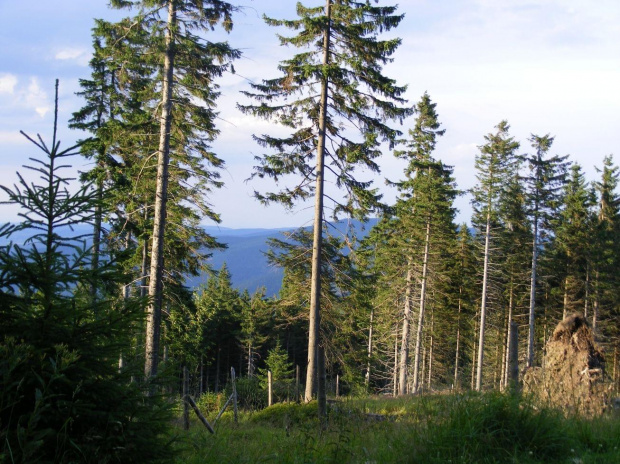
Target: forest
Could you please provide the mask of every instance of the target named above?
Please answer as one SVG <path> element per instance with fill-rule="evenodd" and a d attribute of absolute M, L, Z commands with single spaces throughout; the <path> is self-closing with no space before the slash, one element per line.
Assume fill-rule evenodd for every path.
<path fill-rule="evenodd" d="M 110 0 L 110 6 L 128 15 L 117 22 L 94 20 L 90 74 L 80 80 L 82 107 L 66 124 L 83 135 L 76 145 L 64 148 L 56 138 L 60 121 L 55 117 L 51 140 L 23 131 L 35 152 L 24 169 L 37 175 L 34 181 L 20 173 L 14 186 L 0 185 L 7 203 L 20 206 L 20 221 L 0 227 L 0 462 L 171 462 L 176 452 L 173 428 L 187 394 L 206 411 L 229 397 L 233 367 L 239 408 L 255 411 L 267 408 L 267 378 L 272 378 L 274 402 L 312 406 L 311 414 L 324 426 L 336 398 L 408 398 L 481 392 L 504 408 L 510 384 L 511 327 L 518 327 L 518 362 L 520 374 L 543 365 L 546 344 L 558 323 L 575 312 L 583 315 L 605 360 L 605 376 L 613 396 L 620 396 L 620 240 L 619 168 L 610 154 L 596 170 L 599 177 L 587 179 L 582 166 L 555 152 L 553 134 L 533 134 L 526 140 L 516 140 L 506 119 L 489 129 L 475 158 L 476 185 L 470 191 L 473 213 L 469 223 L 457 224 L 455 200 L 464 193 L 456 183 L 454 171 L 434 151 L 445 130 L 437 103 L 425 92 L 416 103 L 404 99 L 405 85 L 383 74 L 401 39 L 381 39 L 383 33 L 396 29 L 404 16 L 396 7 L 368 1 L 328 0 L 317 6 L 298 5 L 296 19 L 264 18 L 278 33 L 289 54 L 263 81 L 248 83 L 240 112 L 269 122 L 272 132 L 253 135 L 259 154 L 249 180 L 269 180 L 270 191 L 256 191 L 257 209 L 275 202 L 293 210 L 309 200 L 314 210 L 314 224 L 269 240 L 268 262 L 285 270 L 278 296 L 234 288 L 228 268 L 209 269 L 209 253 L 226 246 L 204 231 L 206 222 L 219 222 L 221 213 L 208 197 L 225 183 L 220 175 L 226 161 L 211 149 L 221 130 L 218 119 L 219 85 L 243 53 L 234 47 L 236 5 L 220 0 Z M 396 201 L 387 204 L 367 175 L 380 175 L 379 156 L 390 152 L 407 165 L 399 178 L 388 181 L 399 192 Z M 377 219 L 362 235 L 354 227 L 343 235 L 332 223 L 342 218 Z M 72 180 L 66 169 L 80 157 L 90 160 L 91 169 Z M 196 288 L 187 287 L 187 279 L 207 271 L 208 279 Z M 209 41 L 213 29 L 230 34 L 230 41 Z M 429 416 L 438 412 L 433 402 L 419 405 Z"/>

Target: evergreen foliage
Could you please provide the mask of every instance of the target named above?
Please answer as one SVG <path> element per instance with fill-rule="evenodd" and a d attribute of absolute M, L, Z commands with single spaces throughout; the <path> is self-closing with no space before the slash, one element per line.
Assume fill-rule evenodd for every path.
<path fill-rule="evenodd" d="M 277 192 L 255 194 L 264 203 L 278 202 L 292 208 L 296 202 L 315 196 L 315 207 L 307 366 L 305 401 L 311 401 L 314 388 L 314 377 L 318 374 L 319 415 L 325 415 L 325 397 L 323 363 L 320 339 L 321 253 L 324 199 L 331 199 L 334 217 L 342 212 L 362 219 L 377 206 L 380 197 L 369 181 L 361 180 L 357 169 L 364 168 L 376 173 L 380 167 L 373 161 L 381 154 L 380 143 L 387 142 L 391 147 L 399 133 L 385 123 L 390 120 L 401 120 L 411 112 L 402 97 L 405 87 L 400 87 L 391 79 L 382 75 L 382 66 L 387 63 L 400 43 L 399 39 L 377 40 L 378 33 L 391 30 L 402 20 L 402 15 L 395 15 L 396 7 L 373 6 L 370 2 L 359 2 L 347 0 L 327 0 L 324 8 L 297 5 L 298 20 L 265 19 L 268 25 L 285 27 L 298 33 L 291 37 L 279 36 L 281 45 L 289 45 L 303 50 L 280 64 L 281 77 L 251 85 L 255 91 L 244 94 L 257 101 L 257 105 L 241 105 L 240 109 L 246 113 L 280 123 L 292 131 L 288 137 L 274 137 L 267 134 L 254 137 L 261 146 L 276 153 L 268 153 L 259 158 L 253 176 L 272 178 L 278 183 L 293 175 L 301 179 Z M 344 200 L 324 191 L 324 183 L 329 178 L 336 187 L 345 190 Z"/>
<path fill-rule="evenodd" d="M 143 308 L 139 305 L 121 301 L 114 293 L 103 293 L 95 300 L 81 296 L 81 292 L 97 281 L 99 288 L 113 288 L 124 279 L 113 258 L 102 259 L 97 267 L 92 267 L 93 247 L 88 244 L 90 236 L 76 236 L 72 228 L 92 223 L 99 192 L 88 183 L 74 191 L 71 180 L 64 175 L 65 159 L 76 153 L 77 146 L 62 150 L 57 139 L 57 98 L 52 143 L 47 145 L 39 135 L 38 140 L 25 136 L 46 154 L 44 159 L 30 158 L 32 164 L 25 167 L 38 173 L 43 183 L 29 183 L 18 173 L 19 183 L 12 188 L 2 186 L 11 203 L 21 206 L 22 223 L 2 226 L 0 238 L 9 240 L 18 231 L 28 231 L 29 237 L 24 244 L 10 243 L 0 248 L 0 380 L 0 436 L 3 456 L 9 462 L 162 462 L 171 458 L 172 450 L 168 430 L 171 413 L 160 396 L 145 398 L 144 385 L 130 382 L 131 376 L 137 372 L 130 367 L 119 371 L 118 356 L 130 346 L 132 331 L 141 320 Z"/>

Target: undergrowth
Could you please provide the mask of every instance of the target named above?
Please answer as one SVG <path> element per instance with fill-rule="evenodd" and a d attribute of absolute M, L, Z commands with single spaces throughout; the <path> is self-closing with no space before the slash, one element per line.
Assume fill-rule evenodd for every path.
<path fill-rule="evenodd" d="M 184 463 L 469 463 L 601 463 L 620 462 L 620 418 L 611 416 L 592 420 L 575 417 L 567 418 L 554 410 L 538 409 L 526 400 L 505 395 L 492 393 L 412 397 L 398 398 L 374 398 L 343 400 L 331 404 L 326 422 L 322 424 L 317 420 L 317 404 L 278 404 L 257 412 L 240 414 L 239 423 L 234 423 L 231 413 L 225 413 L 216 426 L 216 435 L 211 435 L 196 422 L 186 434 L 186 450 L 177 460 Z"/>

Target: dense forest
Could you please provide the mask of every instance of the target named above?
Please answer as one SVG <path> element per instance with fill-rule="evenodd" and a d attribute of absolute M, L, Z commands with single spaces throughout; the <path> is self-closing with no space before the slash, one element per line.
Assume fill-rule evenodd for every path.
<path fill-rule="evenodd" d="M 256 191 L 258 203 L 281 203 L 292 209 L 307 199 L 314 201 L 314 226 L 270 241 L 269 261 L 285 271 L 278 297 L 234 289 L 228 268 L 209 269 L 209 278 L 199 288 L 187 288 L 186 281 L 207 268 L 209 252 L 225 246 L 204 231 L 205 220 L 219 222 L 218 205 L 209 203 L 209 192 L 224 185 L 219 173 L 225 162 L 210 147 L 218 135 L 218 85 L 242 53 L 233 47 L 236 6 L 221 0 L 110 0 L 111 7 L 126 10 L 128 17 L 117 22 L 94 21 L 91 74 L 80 81 L 83 106 L 67 124 L 84 135 L 75 147 L 60 149 L 55 121 L 51 142 L 23 133 L 43 155 L 31 159 L 28 168 L 41 176 L 33 183 L 20 176 L 15 187 L 2 186 L 9 202 L 21 206 L 21 222 L 0 228 L 0 361 L 1 365 L 0 434 L 3 455 L 20 462 L 42 458 L 68 463 L 91 452 L 95 463 L 110 455 L 123 462 L 166 459 L 172 451 L 161 437 L 172 414 L 169 399 L 181 394 L 181 371 L 188 370 L 192 397 L 225 390 L 233 366 L 244 389 L 264 391 L 267 370 L 273 372 L 277 400 L 317 401 L 323 415 L 327 395 L 412 394 L 435 391 L 504 390 L 509 384 L 510 323 L 519 326 L 519 369 L 541 365 L 544 346 L 559 321 L 576 311 L 585 315 L 607 361 L 607 375 L 619 391 L 620 219 L 619 169 L 610 154 L 597 169 L 598 178 L 586 179 L 582 166 L 554 153 L 552 134 L 532 134 L 528 140 L 515 140 L 505 119 L 489 130 L 475 158 L 476 184 L 471 192 L 473 211 L 470 224 L 456 224 L 455 199 L 461 195 L 452 167 L 443 163 L 435 148 L 444 131 L 438 105 L 426 92 L 416 103 L 404 100 L 405 85 L 383 74 L 401 40 L 381 38 L 381 33 L 395 29 L 403 18 L 396 8 L 363 1 L 327 0 L 325 6 L 297 7 L 297 19 L 264 18 L 267 23 L 291 33 L 278 38 L 291 54 L 264 81 L 248 84 L 242 112 L 271 122 L 274 132 L 253 136 L 262 152 L 250 177 L 272 180 L 273 191 Z M 379 174 L 377 158 L 388 151 L 407 163 L 400 178 L 389 180 L 399 193 L 395 202 L 386 205 L 376 187 L 359 172 Z M 338 233 L 329 222 L 344 217 L 379 220 L 364 236 Z M 92 169 L 73 180 L 63 174 L 72 155 L 92 160 Z M 209 31 L 220 28 L 230 33 L 231 42 L 210 42 Z M 22 242 L 10 241 L 25 230 L 31 238 Z"/>

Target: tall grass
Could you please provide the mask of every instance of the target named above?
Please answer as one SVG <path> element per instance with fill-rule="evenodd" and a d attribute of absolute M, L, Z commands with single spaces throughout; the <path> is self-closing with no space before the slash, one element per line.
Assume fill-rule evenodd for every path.
<path fill-rule="evenodd" d="M 428 463 L 603 463 L 620 462 L 620 419 L 612 417 L 595 420 L 567 418 L 552 410 L 540 410 L 520 399 L 500 394 L 466 394 L 449 396 L 411 397 L 395 399 L 375 398 L 342 401 L 331 405 L 327 422 L 323 427 L 317 420 L 316 405 L 278 404 L 258 412 L 242 415 L 237 425 L 227 413 L 218 424 L 216 434 L 210 435 L 196 424 L 186 437 L 186 448 L 178 462 L 191 463 Z"/>

